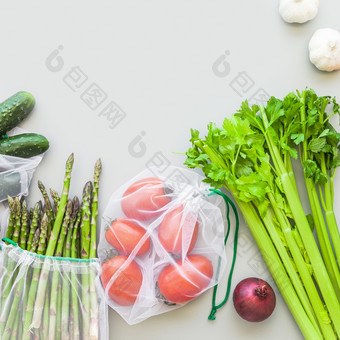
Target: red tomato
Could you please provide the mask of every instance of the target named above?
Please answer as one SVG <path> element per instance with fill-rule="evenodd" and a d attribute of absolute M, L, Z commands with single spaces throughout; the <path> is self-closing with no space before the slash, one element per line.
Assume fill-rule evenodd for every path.
<path fill-rule="evenodd" d="M 199 227 L 197 220 L 193 213 L 188 212 L 183 217 L 183 213 L 185 206 L 181 205 L 166 213 L 162 221 L 159 226 L 158 232 L 158 236 L 159 240 L 167 252 L 177 254 L 182 254 L 183 246 L 188 249 L 184 249 L 187 253 L 191 252 L 197 240 Z"/>
<path fill-rule="evenodd" d="M 185 303 L 197 297 L 207 288 L 211 281 L 213 274 L 213 267 L 210 260 L 203 256 L 199 255 L 189 255 L 182 264 L 182 259 L 176 261 L 176 265 L 168 265 L 160 274 L 158 280 L 158 285 L 161 293 L 167 301 L 175 303 Z"/>
<path fill-rule="evenodd" d="M 110 228 L 106 231 L 105 236 L 106 240 L 116 249 L 121 253 L 125 255 L 129 255 L 137 245 L 145 234 L 146 230 L 141 226 L 135 222 L 130 220 L 121 218 L 122 219 L 117 219 L 111 224 Z M 150 248 L 150 240 L 151 239 L 147 238 L 140 248 L 136 255 L 142 255 L 146 253 Z"/>
<path fill-rule="evenodd" d="M 161 209 L 172 200 L 169 197 L 165 196 L 164 187 L 163 181 L 157 178 L 145 178 L 134 183 L 127 189 L 123 195 L 121 203 L 122 209 L 124 213 L 128 218 L 135 219 L 141 221 L 149 220 L 158 216 L 162 213 Z"/>
<path fill-rule="evenodd" d="M 119 273 L 117 277 L 108 288 L 108 293 L 110 298 L 118 304 L 124 306 L 134 305 L 142 284 L 143 276 L 140 268 L 136 262 L 132 261 L 124 270 Z M 121 255 L 109 260 L 103 263 L 102 268 L 101 280 L 103 285 L 105 289 L 113 275 L 117 272 L 125 262 L 128 257 Z"/>

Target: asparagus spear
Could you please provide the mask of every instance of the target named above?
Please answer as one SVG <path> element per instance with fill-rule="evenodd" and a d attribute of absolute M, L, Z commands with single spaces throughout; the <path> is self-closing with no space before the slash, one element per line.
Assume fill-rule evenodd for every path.
<path fill-rule="evenodd" d="M 20 201 L 18 197 L 16 197 L 14 203 L 16 207 L 15 225 L 14 228 L 12 240 L 17 243 L 19 243 L 21 226 L 21 206 Z"/>
<path fill-rule="evenodd" d="M 91 241 L 90 254 L 90 258 L 95 258 L 96 256 L 96 247 L 97 227 L 98 205 L 98 201 L 99 181 L 100 175 L 102 168 L 100 159 L 98 159 L 95 165 L 94 177 L 93 188 L 93 200 L 92 204 L 91 223 Z"/>
<path fill-rule="evenodd" d="M 58 208 L 58 210 L 48 244 L 46 252 L 46 256 L 53 256 L 56 246 L 57 241 L 62 223 L 65 211 L 66 204 L 67 202 L 70 183 L 72 169 L 74 161 L 74 156 L 75 155 L 71 154 L 68 159 L 66 163 L 66 168 L 62 196 Z M 42 316 L 44 304 L 45 296 L 47 281 L 47 274 L 49 269 L 48 267 L 43 269 L 43 274 L 46 275 L 41 275 L 38 288 L 38 294 L 36 300 L 33 317 L 32 324 L 34 328 L 39 328 L 41 323 Z"/>
<path fill-rule="evenodd" d="M 51 188 L 50 189 L 50 193 L 52 198 L 54 202 L 53 210 L 54 212 L 55 217 L 57 214 L 58 208 L 60 201 L 60 197 L 58 193 L 58 192 Z"/>
<path fill-rule="evenodd" d="M 6 237 L 10 239 L 12 239 L 15 225 L 16 209 L 16 205 L 14 201 L 14 199 L 9 196 L 8 197 L 8 202 L 9 206 L 10 214 L 7 231 Z"/>
<path fill-rule="evenodd" d="M 91 230 L 90 229 L 91 206 L 92 194 L 93 189 L 92 186 L 92 181 L 91 183 L 90 181 L 85 184 L 84 191 L 85 194 L 83 204 L 82 214 L 81 233 L 81 258 L 84 259 L 89 259 L 90 253 Z"/>
<path fill-rule="evenodd" d="M 82 223 L 81 221 L 81 250 L 80 254 L 82 259 L 89 259 L 90 251 L 90 242 L 91 238 L 90 227 L 91 203 L 92 197 L 92 182 L 90 181 L 85 184 L 83 196 Z M 81 277 L 82 285 L 82 332 L 84 340 L 89 338 L 90 322 L 90 279 L 89 275 L 84 273 Z"/>
<path fill-rule="evenodd" d="M 47 286 L 45 300 L 45 305 L 43 315 L 43 322 L 41 331 L 42 333 L 41 339 L 48 339 L 49 325 L 49 321 L 50 303 L 50 292 Z"/>
<path fill-rule="evenodd" d="M 3 308 L 5 301 L 5 300 L 9 293 L 10 289 L 10 283 L 12 272 L 15 266 L 15 265 L 11 259 L 8 259 L 7 263 L 5 264 L 7 268 L 6 272 L 4 275 L 2 282 L 1 303 L 2 308 Z M 10 213 L 7 231 L 6 237 L 10 239 L 12 239 L 15 226 L 16 216 L 16 205 L 14 199 L 9 196 L 8 197 L 8 201 Z M 7 256 L 6 255 L 5 260 L 7 260 Z M 6 291 L 6 287 L 8 287 L 7 292 Z M 0 332 L 1 330 L 1 325 L 0 327 Z M 2 314 L 1 312 L 0 315 Z"/>
<path fill-rule="evenodd" d="M 33 238 L 31 250 L 29 251 L 33 252 L 36 252 L 38 248 L 40 237 L 40 232 L 41 234 L 40 228 L 37 228 L 36 232 L 35 233 Z"/>
<path fill-rule="evenodd" d="M 39 179 L 38 182 L 38 187 L 41 192 L 44 199 L 44 204 L 47 205 L 51 206 L 51 203 L 46 189 L 42 182 Z"/>
<path fill-rule="evenodd" d="M 42 255 L 44 255 L 46 250 L 47 244 L 47 234 L 49 222 L 48 214 L 44 213 L 41 223 L 41 228 L 40 237 L 37 250 L 37 254 Z"/>
<path fill-rule="evenodd" d="M 22 338 L 23 330 L 23 326 L 22 322 L 19 322 L 22 320 L 22 316 L 21 313 L 18 313 L 18 328 L 17 339 L 21 339 Z"/>
<path fill-rule="evenodd" d="M 63 220 L 59 237 L 55 254 L 56 257 L 61 257 L 63 252 L 64 242 L 65 242 L 68 231 L 73 210 L 73 205 L 71 200 L 68 200 L 66 208 L 66 212 Z"/>
<path fill-rule="evenodd" d="M 93 186 L 94 188 L 93 193 L 93 197 L 91 219 L 91 237 L 90 254 L 90 258 L 96 258 L 97 227 L 98 205 L 99 178 L 102 169 L 100 160 L 99 158 L 95 165 L 94 178 Z M 90 339 L 98 339 L 99 335 L 98 305 L 96 289 L 95 282 L 95 276 L 93 272 L 90 267 L 91 272 L 90 273 Z"/>
<path fill-rule="evenodd" d="M 31 223 L 29 237 L 28 235 L 27 245 L 26 249 L 29 251 L 31 250 L 33 239 L 35 233 L 38 228 L 40 217 L 41 203 L 40 201 L 35 204 Z"/>
<path fill-rule="evenodd" d="M 70 285 L 71 281 L 68 280 L 69 276 L 66 276 L 63 282 L 62 309 L 62 318 L 61 322 L 62 328 L 62 338 L 65 339 L 69 338 L 70 334 L 73 334 L 74 328 L 74 320 L 72 315 L 70 319 Z M 73 210 L 64 248 L 63 256 L 69 258 L 71 257 L 71 247 L 73 230 L 76 222 L 79 209 L 79 200 L 77 196 L 75 196 L 72 202 L 73 206 Z M 72 268 L 71 270 L 71 276 L 72 274 Z"/>
<path fill-rule="evenodd" d="M 50 223 L 48 220 L 47 214 L 44 214 L 41 230 L 39 245 L 37 253 L 40 255 L 46 254 L 45 253 L 47 245 L 47 234 Z M 46 291 L 45 304 L 42 329 L 41 330 L 43 339 L 48 339 L 48 327 L 49 321 L 50 303 L 50 299 L 49 295 L 50 293 L 48 287 L 47 287 Z M 38 281 L 35 282 L 38 283 Z M 37 283 L 36 286 L 37 288 Z M 34 295 L 35 297 L 35 292 Z"/>
<path fill-rule="evenodd" d="M 28 227 L 28 215 L 27 204 L 25 200 L 24 200 L 22 204 L 21 210 L 22 212 L 21 221 L 21 225 L 20 244 L 20 248 L 25 249 L 26 249 L 26 244 L 29 230 Z"/>
<path fill-rule="evenodd" d="M 49 235 L 51 230 L 53 226 L 54 220 L 54 214 L 50 199 L 49 198 L 48 194 L 45 187 L 41 181 L 39 179 L 38 184 L 39 190 L 40 190 L 43 196 L 44 200 L 44 213 L 46 213 L 50 222 L 49 223 L 47 234 Z"/>
<path fill-rule="evenodd" d="M 26 339 L 31 339 L 31 333 L 29 329 L 32 318 L 33 312 L 34 299 L 36 294 L 36 291 L 40 273 L 40 268 L 34 268 L 32 277 L 31 284 L 28 295 L 28 298 L 25 307 L 26 313 L 24 314 L 24 318 L 23 322 L 24 326 L 24 330 L 25 332 L 23 336 L 23 340 Z M 37 254 L 44 255 L 46 250 L 47 242 L 47 231 L 49 223 L 48 217 L 46 213 L 44 213 L 41 223 L 41 229 L 38 246 L 36 250 Z M 43 331 L 46 327 L 45 321 L 44 319 Z"/>
<path fill-rule="evenodd" d="M 71 294 L 72 298 L 71 307 L 71 320 L 74 322 L 70 324 L 73 328 L 71 335 L 72 340 L 79 340 L 80 338 L 79 310 L 78 297 L 78 280 L 76 274 L 73 272 L 71 272 Z M 78 258 L 79 244 L 78 246 L 79 241 L 78 232 L 81 224 L 82 204 L 79 210 L 78 214 L 73 230 L 71 249 L 71 258 Z M 83 197 L 82 201 L 84 201 L 84 192 Z"/>
<path fill-rule="evenodd" d="M 2 286 L 1 307 L 2 305 L 2 316 L 0 322 L 0 336 L 2 333 L 6 324 L 7 320 L 7 316 L 11 307 L 9 303 L 5 303 L 11 291 L 12 287 L 12 280 L 15 279 L 15 270 L 16 264 L 13 260 L 9 259 L 7 266 L 7 271 L 5 277 L 4 276 L 1 286 Z M 12 210 L 13 214 L 15 214 L 12 219 L 11 223 L 14 223 L 13 226 L 12 240 L 18 244 L 19 239 L 21 223 L 21 210 L 20 201 L 17 197 L 12 202 L 11 200 Z"/>
<path fill-rule="evenodd" d="M 30 208 L 29 215 L 29 222 L 31 223 L 33 218 L 34 210 L 34 208 Z"/>
<path fill-rule="evenodd" d="M 19 339 L 21 339 L 23 335 L 24 331 L 24 324 L 25 316 L 25 312 L 29 297 L 30 285 L 32 282 L 33 272 L 32 274 L 30 270 L 27 274 L 28 274 L 26 278 L 27 285 L 25 288 L 25 292 L 22 309 L 22 315 L 20 319 L 20 325 L 21 335 Z M 27 225 L 25 238 L 27 239 L 29 234 L 29 229 L 30 229 L 29 225 L 29 221 L 27 219 Z M 29 213 L 27 209 L 27 217 L 29 220 Z M 26 246 L 27 248 L 27 243 Z"/>
<path fill-rule="evenodd" d="M 51 296 L 50 307 L 49 334 L 49 339 L 54 340 L 56 335 L 56 330 L 61 327 L 56 327 L 56 325 L 61 313 L 61 306 L 59 306 L 58 296 L 61 295 L 58 288 L 61 284 L 59 276 L 63 273 L 60 273 L 61 268 L 59 268 L 54 270 L 52 277 L 51 290 L 53 292 L 58 292 Z M 67 234 L 73 207 L 72 205 L 72 201 L 68 199 L 67 206 L 65 216 L 62 225 L 55 256 L 61 257 L 64 245 Z"/>
<path fill-rule="evenodd" d="M 25 267 L 21 267 L 19 270 L 18 278 L 20 274 L 20 278 L 12 289 L 14 289 L 13 299 L 11 303 L 9 312 L 4 314 L 9 316 L 7 318 L 0 320 L 2 325 L 4 320 L 5 326 L 3 333 L 1 328 L 1 331 L 2 336 L 1 339 L 4 340 L 10 340 L 13 329 L 15 325 L 15 321 L 18 313 L 20 303 L 23 298 L 23 294 L 26 280 L 24 279 L 26 278 L 25 273 L 20 273 L 20 271 L 25 271 Z M 7 301 L 8 306 L 10 301 Z"/>
<path fill-rule="evenodd" d="M 50 336 L 49 335 L 49 339 L 54 340 L 52 339 L 58 340 L 62 340 L 61 334 L 62 336 L 61 329 L 61 315 L 62 305 L 61 282 L 61 277 L 58 282 L 57 291 L 57 305 L 56 312 L 57 310 L 56 323 L 55 334 L 55 338 Z M 65 338 L 68 339 L 68 337 Z"/>
<path fill-rule="evenodd" d="M 11 331 L 11 335 L 10 337 L 14 339 L 19 339 L 18 335 L 19 327 L 18 328 L 19 322 L 19 314 L 21 313 L 16 313 L 16 315 L 13 329 L 11 330 L 9 331 Z"/>
<path fill-rule="evenodd" d="M 7 269 L 4 274 L 2 281 L 1 299 L 0 298 L 1 302 L 2 309 L 5 302 L 5 299 L 7 295 L 4 293 L 4 287 L 9 286 L 10 286 L 11 274 L 13 273 L 11 273 L 15 265 L 14 265 L 13 261 L 6 256 L 5 258 L 4 256 L 5 263 L 3 264 L 5 269 L 6 267 Z M 14 199 L 9 196 L 8 197 L 8 201 L 10 213 L 7 230 L 6 235 L 7 238 L 12 239 L 15 226 L 16 214 L 16 205 Z M 0 313 L 0 317 L 1 315 L 3 313 Z M 1 337 L 1 332 L 0 335 Z"/>
<path fill-rule="evenodd" d="M 24 333 L 23 340 L 27 340 L 31 339 L 31 334 L 30 330 L 34 309 L 34 301 L 37 291 L 40 275 L 40 268 L 36 267 L 38 268 L 34 268 L 30 287 L 28 296 L 28 300 L 26 305 L 24 317 Z M 48 223 L 49 223 L 48 219 L 47 214 L 44 214 L 41 223 L 41 231 L 39 245 L 37 251 L 38 254 L 42 255 L 45 253 L 47 242 L 47 235 Z"/>

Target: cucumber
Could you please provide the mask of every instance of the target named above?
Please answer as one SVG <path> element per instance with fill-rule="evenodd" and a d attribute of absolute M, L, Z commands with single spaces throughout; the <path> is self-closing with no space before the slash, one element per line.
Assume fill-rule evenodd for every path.
<path fill-rule="evenodd" d="M 47 139 L 43 136 L 38 134 L 32 133 L 25 133 L 10 137 L 0 140 L 0 154 L 8 155 L 17 157 L 26 158 L 32 157 L 44 153 L 49 147 L 49 143 Z"/>
<path fill-rule="evenodd" d="M 35 100 L 31 93 L 26 92 L 22 91 L 15 94 L 0 104 L 0 137 L 15 127 L 24 119 L 26 118 L 33 109 L 35 104 Z"/>

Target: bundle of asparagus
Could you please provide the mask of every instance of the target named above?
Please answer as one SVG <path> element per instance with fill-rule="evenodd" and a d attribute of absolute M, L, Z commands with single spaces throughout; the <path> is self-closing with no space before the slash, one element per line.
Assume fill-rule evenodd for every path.
<path fill-rule="evenodd" d="M 17 260 L 9 256 L 0 275 L 1 281 L 0 338 L 4 340 L 9 339 L 99 339 L 98 312 L 98 300 L 95 282 L 96 271 L 91 260 L 96 257 L 96 238 L 98 207 L 99 178 L 101 171 L 101 160 L 96 161 L 93 184 L 90 180 L 85 184 L 81 203 L 76 195 L 72 200 L 68 197 L 74 157 L 72 153 L 66 163 L 66 170 L 61 197 L 55 190 L 50 189 L 53 205 L 45 187 L 39 180 L 38 185 L 43 197 L 44 205 L 40 200 L 30 211 L 24 199 L 8 198 L 10 213 L 7 232 L 7 238 L 18 244 L 20 248 L 29 251 L 21 253 L 28 258 L 30 271 L 22 268 L 24 261 L 27 269 L 27 260 Z"/>

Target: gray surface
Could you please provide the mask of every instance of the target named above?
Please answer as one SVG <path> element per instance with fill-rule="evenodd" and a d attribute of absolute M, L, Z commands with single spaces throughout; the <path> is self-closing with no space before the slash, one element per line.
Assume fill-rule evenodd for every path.
<path fill-rule="evenodd" d="M 32 187 L 31 203 L 39 197 L 36 182 L 38 178 L 48 185 L 60 190 L 63 176 L 64 163 L 69 153 L 75 152 L 76 158 L 71 189 L 71 194 L 80 194 L 83 183 L 92 176 L 92 166 L 99 155 L 103 161 L 103 170 L 100 206 L 102 212 L 111 194 L 118 186 L 141 170 L 156 152 L 161 152 L 173 165 L 181 165 L 185 157 L 171 153 L 186 150 L 191 126 L 202 130 L 209 121 L 221 122 L 224 116 L 236 110 L 242 99 L 252 96 L 260 87 L 272 95 L 282 96 L 290 91 L 310 86 L 322 94 L 339 95 L 340 72 L 329 74 L 318 72 L 308 61 L 308 41 L 315 29 L 323 27 L 339 28 L 340 1 L 330 0 L 321 3 L 319 14 L 315 20 L 302 26 L 284 24 L 278 14 L 278 1 L 267 0 L 211 1 L 194 0 L 190 1 L 63 1 L 53 2 L 39 1 L 11 1 L 1 2 L 0 37 L 1 41 L 0 86 L 1 99 L 23 89 L 31 91 L 38 101 L 33 115 L 22 125 L 25 129 L 47 135 L 51 143 L 51 148 L 35 175 Z M 129 326 L 114 312 L 110 312 L 110 339 L 123 340 L 189 339 L 192 335 L 196 340 L 217 339 L 302 339 L 301 335 L 279 295 L 275 312 L 268 321 L 258 324 L 244 323 L 235 313 L 231 302 L 218 312 L 216 321 L 210 322 L 206 319 L 210 309 L 211 291 L 199 299 L 176 311 L 153 318 L 133 327 Z M 252 269 L 257 252 L 242 220 L 241 252 L 238 258 L 232 289 L 241 278 L 254 275 L 268 278 L 268 273 Z M 80 95 L 93 81 L 107 93 L 108 99 L 98 110 L 92 110 L 81 100 Z M 112 130 L 105 117 L 99 115 L 102 108 L 111 100 L 115 101 L 128 116 Z M 73 92 L 62 79 L 73 66 L 79 66 L 89 79 L 78 91 Z M 238 95 L 230 84 L 243 71 L 254 83 L 253 87 L 242 96 Z M 226 51 L 230 52 L 226 60 L 231 69 L 223 77 L 219 77 L 212 71 L 213 63 Z M 60 71 L 52 72 L 52 63 L 46 59 L 60 45 L 64 46 L 61 54 L 64 65 Z M 131 145 L 143 131 L 141 148 Z M 228 254 L 230 259 L 231 248 L 228 244 Z"/>

